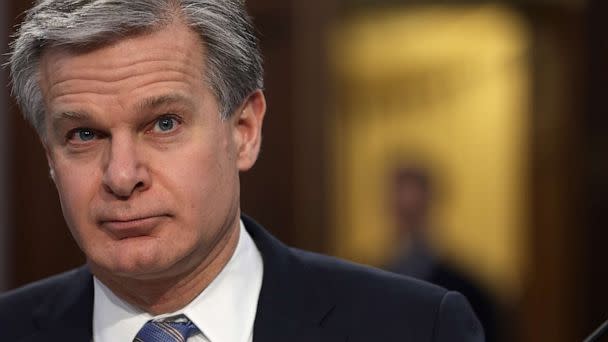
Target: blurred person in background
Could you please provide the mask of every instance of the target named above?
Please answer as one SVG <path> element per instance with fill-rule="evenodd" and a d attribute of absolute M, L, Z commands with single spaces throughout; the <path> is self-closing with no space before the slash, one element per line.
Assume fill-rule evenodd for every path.
<path fill-rule="evenodd" d="M 386 269 L 396 273 L 424 280 L 461 293 L 468 299 L 484 327 L 487 341 L 499 341 L 498 316 L 498 306 L 488 292 L 467 274 L 447 261 L 441 259 L 433 249 L 429 240 L 431 225 L 430 215 L 435 193 L 432 178 L 428 169 L 421 165 L 403 163 L 394 169 L 391 177 L 390 190 L 392 209 L 395 219 L 397 233 L 400 244 L 395 257 L 387 264 Z"/>
<path fill-rule="evenodd" d="M 262 126 L 266 108 L 261 58 L 252 23 L 241 0 L 41 0 L 27 13 L 13 43 L 10 61 L 13 89 L 23 113 L 36 130 L 45 149 L 52 179 L 56 186 L 66 223 L 88 262 L 84 266 L 0 295 L 0 341 L 183 341 L 222 342 L 323 341 L 483 341 L 483 330 L 464 296 L 433 285 L 283 245 L 240 210 L 240 173 L 253 168 L 260 150 Z"/>

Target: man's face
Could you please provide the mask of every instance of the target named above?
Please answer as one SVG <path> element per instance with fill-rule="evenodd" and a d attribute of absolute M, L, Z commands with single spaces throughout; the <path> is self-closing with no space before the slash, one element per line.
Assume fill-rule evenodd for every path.
<path fill-rule="evenodd" d="M 46 111 L 46 129 L 45 146 L 66 221 L 74 237 L 93 267 L 118 275 L 143 279 L 176 275 L 203 263 L 221 248 L 238 227 L 239 209 L 238 171 L 250 168 L 257 157 L 261 124 L 265 107 L 263 96 L 259 91 L 248 98 L 229 121 L 220 119 L 218 103 L 205 82 L 204 50 L 197 35 L 181 24 L 176 23 L 155 32 L 123 39 L 111 45 L 85 52 L 71 52 L 56 47 L 42 55 L 40 84 L 44 95 Z"/>
<path fill-rule="evenodd" d="M 394 194 L 394 207 L 399 228 L 405 233 L 412 234 L 418 234 L 422 230 L 426 229 L 430 200 L 429 190 L 418 179 L 412 178 L 397 179 L 395 183 Z"/>

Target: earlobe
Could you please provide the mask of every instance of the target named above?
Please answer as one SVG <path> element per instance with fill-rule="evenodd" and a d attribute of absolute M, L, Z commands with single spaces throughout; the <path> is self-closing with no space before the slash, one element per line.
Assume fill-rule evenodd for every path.
<path fill-rule="evenodd" d="M 266 109 L 266 103 L 264 95 L 261 90 L 255 90 L 245 101 L 240 111 L 235 114 L 234 122 L 235 128 L 235 141 L 237 149 L 237 166 L 240 171 L 245 171 L 250 169 L 254 165 L 259 153 L 262 139 L 261 134 L 264 116 Z"/>

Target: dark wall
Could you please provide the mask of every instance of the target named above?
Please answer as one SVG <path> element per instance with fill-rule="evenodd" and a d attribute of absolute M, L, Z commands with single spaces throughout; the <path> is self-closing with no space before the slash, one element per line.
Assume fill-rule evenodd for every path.
<path fill-rule="evenodd" d="M 585 329 L 589 332 L 599 325 L 608 318 L 608 274 L 605 263 L 608 259 L 608 113 L 607 89 L 608 81 L 608 2 L 601 0 L 590 1 L 590 6 L 587 16 L 587 47 L 588 53 L 585 71 L 589 81 L 587 91 L 585 117 L 583 124 L 585 137 L 584 142 L 584 167 L 583 171 L 585 203 L 584 208 L 584 220 L 581 227 L 586 239 L 583 251 L 583 264 L 579 265 L 584 271 L 582 282 L 586 285 L 583 290 L 584 302 Z"/>
<path fill-rule="evenodd" d="M 583 257 L 581 253 L 583 242 L 582 235 L 577 233 L 583 216 L 582 204 L 586 201 L 582 191 L 581 167 L 583 162 L 581 154 L 585 137 L 582 125 L 585 89 L 584 63 L 586 54 L 585 48 L 584 13 L 580 10 L 555 6 L 533 6 L 524 9 L 531 25 L 533 44 L 532 64 L 533 68 L 533 104 L 531 120 L 531 159 L 529 163 L 530 224 L 528 252 L 529 258 L 526 285 L 517 316 L 522 322 L 521 336 L 524 341 L 567 341 L 580 340 L 583 329 L 581 320 L 571 318 L 581 316 L 581 297 L 580 266 Z"/>
<path fill-rule="evenodd" d="M 8 258 L 10 254 L 10 248 L 12 241 L 10 241 L 10 230 L 7 223 L 9 212 L 7 209 L 7 191 L 6 186 L 8 182 L 8 177 L 6 168 L 0 166 L 0 292 L 8 286 L 9 268 L 9 263 Z M 8 26 L 9 14 L 6 8 L 7 3 L 0 3 L 0 46 L 6 46 L 8 43 Z M 7 144 L 6 133 L 10 130 L 8 125 L 0 126 L 0 163 L 4 164 L 7 159 L 7 154 L 9 150 Z M 2 105 L 8 101 L 8 91 L 0 91 L 0 115 L 8 116 L 6 107 Z M 0 84 L 5 85 L 7 82 L 7 71 L 0 67 Z"/>
<path fill-rule="evenodd" d="M 9 186 L 9 208 L 13 241 L 12 248 L 13 272 L 10 283 L 15 286 L 64 270 L 82 263 L 84 259 L 72 240 L 63 220 L 56 193 L 48 174 L 48 169 L 42 148 L 35 133 L 21 117 L 15 103 L 10 100 L 7 120 L 13 128 L 7 138 L 11 149 L 9 168 L 10 181 Z M 21 16 L 19 16 L 29 5 L 30 1 L 12 1 L 10 5 L 10 18 L 15 18 L 11 25 L 11 32 Z"/>

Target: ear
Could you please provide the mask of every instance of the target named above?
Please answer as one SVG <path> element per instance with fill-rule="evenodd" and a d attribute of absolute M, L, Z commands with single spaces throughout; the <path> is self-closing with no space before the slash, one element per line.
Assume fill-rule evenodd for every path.
<path fill-rule="evenodd" d="M 255 90 L 245 101 L 239 110 L 231 117 L 233 128 L 233 138 L 235 143 L 237 155 L 237 164 L 239 171 L 247 171 L 254 165 L 257 159 L 260 149 L 262 137 L 262 129 L 263 121 L 266 109 L 266 102 L 264 94 L 261 90 Z"/>
<path fill-rule="evenodd" d="M 45 154 L 49 168 L 49 175 L 51 179 L 55 182 L 55 181 L 54 161 L 50 153 L 49 148 L 44 139 L 41 139 L 42 145 L 45 151 Z"/>

